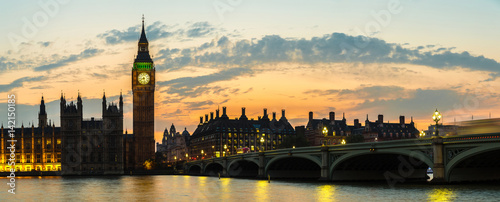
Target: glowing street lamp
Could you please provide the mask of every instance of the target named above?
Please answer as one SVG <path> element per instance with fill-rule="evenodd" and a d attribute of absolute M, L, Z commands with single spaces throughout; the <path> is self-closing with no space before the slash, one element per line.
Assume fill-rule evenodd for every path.
<path fill-rule="evenodd" d="M 264 137 L 261 137 L 260 141 L 261 143 L 261 150 L 262 152 L 263 148 Z"/>
<path fill-rule="evenodd" d="M 438 126 L 438 122 L 440 121 L 442 117 L 440 113 L 439 113 L 437 109 L 436 110 L 433 115 L 432 117 L 433 119 L 436 123 L 436 136 L 439 136 Z"/>
<path fill-rule="evenodd" d="M 188 153 L 185 154 L 186 158 L 186 161 L 188 161 Z"/>
<path fill-rule="evenodd" d="M 327 138 L 328 132 L 328 131 L 327 127 L 324 127 L 322 131 L 322 132 L 325 138 L 326 136 Z M 324 139 L 322 147 L 323 146 L 325 146 L 327 141 L 325 140 Z"/>
<path fill-rule="evenodd" d="M 224 156 L 223 154 L 224 157 L 227 150 L 227 145 L 225 143 L 224 148 L 224 153 L 223 151 Z"/>
<path fill-rule="evenodd" d="M 203 157 L 204 152 L 205 151 L 201 150 L 201 154 Z"/>
<path fill-rule="evenodd" d="M 346 144 L 346 143 L 345 139 L 342 139 L 341 144 Z"/>
<path fill-rule="evenodd" d="M 419 134 L 420 137 L 422 138 L 426 135 L 424 131 L 422 130 Z"/>

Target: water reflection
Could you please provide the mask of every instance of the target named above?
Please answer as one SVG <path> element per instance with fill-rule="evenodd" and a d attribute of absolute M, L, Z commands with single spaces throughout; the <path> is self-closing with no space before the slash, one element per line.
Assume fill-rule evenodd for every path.
<path fill-rule="evenodd" d="M 221 190 L 221 199 L 226 200 L 231 199 L 232 192 L 231 187 L 231 178 L 221 178 L 220 181 L 220 186 L 219 190 Z"/>
<path fill-rule="evenodd" d="M 464 185 L 453 185 L 450 190 L 447 186 L 420 184 L 400 184 L 394 188 L 389 189 L 385 182 L 378 183 L 354 182 L 350 183 L 322 182 L 311 182 L 276 180 L 269 183 L 265 180 L 207 177 L 185 176 L 114 176 L 112 177 L 41 177 L 20 177 L 16 179 L 16 195 L 10 194 L 6 191 L 0 191 L 0 201 L 31 201 L 35 200 L 44 201 L 331 201 L 335 200 L 340 201 L 449 201 L 457 200 L 466 201 L 497 201 L 500 196 L 500 187 L 499 183 Z M 6 177 L 0 177 L 0 181 L 7 181 Z"/>
<path fill-rule="evenodd" d="M 437 188 L 435 189 L 434 189 L 428 193 L 428 201 L 453 201 L 455 198 L 455 194 L 453 190 L 446 188 Z"/>
<path fill-rule="evenodd" d="M 255 197 L 259 201 L 269 201 L 268 191 L 270 183 L 267 183 L 269 182 L 262 180 L 260 180 L 256 182 Z"/>
<path fill-rule="evenodd" d="M 317 200 L 320 201 L 334 201 L 335 189 L 336 189 L 334 185 L 321 185 L 323 186 L 319 186 L 316 190 L 317 190 Z"/>

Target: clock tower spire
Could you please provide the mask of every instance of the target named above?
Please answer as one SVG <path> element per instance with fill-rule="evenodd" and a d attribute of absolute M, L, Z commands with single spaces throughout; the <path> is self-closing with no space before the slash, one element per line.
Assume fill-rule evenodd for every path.
<path fill-rule="evenodd" d="M 146 160 L 154 158 L 155 145 L 154 134 L 154 103 L 155 81 L 155 70 L 154 63 L 149 54 L 149 43 L 146 37 L 144 21 L 144 15 L 142 21 L 142 28 L 138 44 L 138 52 L 133 64 L 132 71 L 133 112 L 133 145 L 130 145 L 128 153 L 129 157 L 126 163 L 126 168 L 130 170 L 138 170 L 143 169 L 143 164 Z"/>

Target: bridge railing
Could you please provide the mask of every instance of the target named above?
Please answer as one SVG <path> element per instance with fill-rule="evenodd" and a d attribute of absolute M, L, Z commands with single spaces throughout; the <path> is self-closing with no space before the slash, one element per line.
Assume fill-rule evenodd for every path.
<path fill-rule="evenodd" d="M 479 134 L 465 135 L 451 136 L 447 136 L 443 137 L 443 141 L 446 142 L 461 142 L 465 141 L 470 142 L 481 142 L 488 141 L 499 140 L 500 142 L 500 133 L 491 133 L 487 134 Z"/>
<path fill-rule="evenodd" d="M 432 143 L 432 138 L 418 138 L 414 139 L 410 139 L 398 140 L 375 142 L 351 143 L 343 145 L 342 144 L 336 145 L 319 146 L 315 146 L 295 148 L 288 148 L 273 150 L 264 151 L 263 153 L 266 155 L 275 155 L 291 153 L 296 154 L 300 153 L 304 153 L 319 152 L 322 148 L 327 147 L 329 151 L 347 150 L 351 150 L 373 148 L 386 148 L 406 146 L 410 146 L 428 145 Z M 442 137 L 444 143 L 465 142 L 479 142 L 496 140 L 500 141 L 500 133 L 492 133 L 490 134 L 478 134 L 468 135 L 446 136 Z M 244 158 L 257 157 L 260 152 L 250 152 L 252 153 L 247 153 L 207 159 L 192 161 L 190 162 L 207 162 L 221 159 L 225 158 L 229 159 Z"/>

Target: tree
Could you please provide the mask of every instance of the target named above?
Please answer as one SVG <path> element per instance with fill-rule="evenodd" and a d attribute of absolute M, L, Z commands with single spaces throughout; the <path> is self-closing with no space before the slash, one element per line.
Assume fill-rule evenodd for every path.
<path fill-rule="evenodd" d="M 293 146 L 298 147 L 305 147 L 310 146 L 309 142 L 308 142 L 306 137 L 303 135 L 298 134 L 294 135 L 287 135 L 282 142 L 282 143 L 277 147 L 281 149 L 284 148 L 293 148 Z"/>
<path fill-rule="evenodd" d="M 359 143 L 364 142 L 364 136 L 360 134 L 357 134 L 353 135 L 349 135 L 346 139 L 346 143 Z"/>

